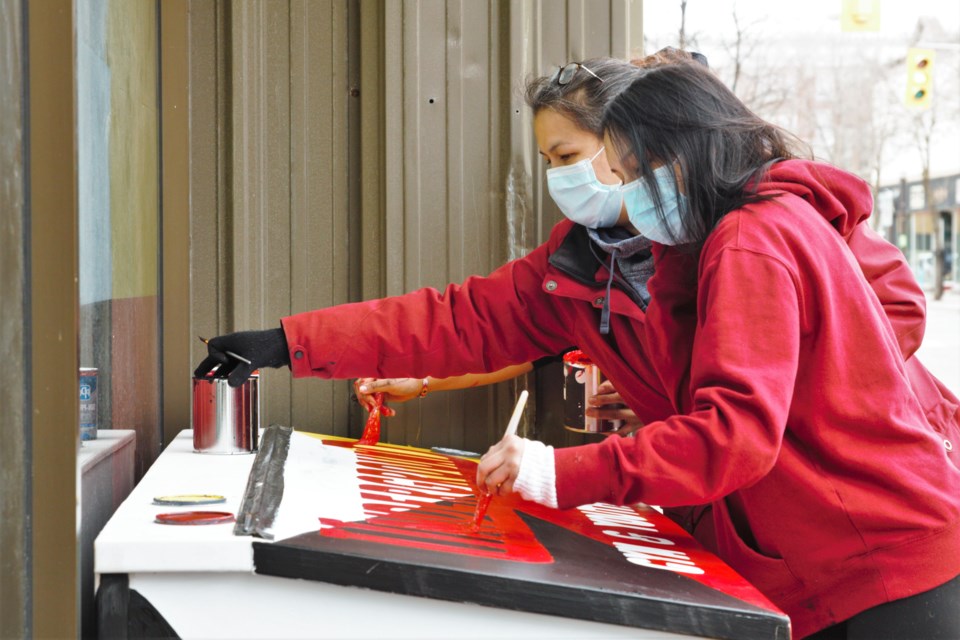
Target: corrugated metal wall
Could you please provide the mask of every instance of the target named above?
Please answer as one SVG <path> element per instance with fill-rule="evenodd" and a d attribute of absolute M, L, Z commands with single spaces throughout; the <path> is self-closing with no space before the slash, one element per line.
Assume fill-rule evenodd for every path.
<path fill-rule="evenodd" d="M 223 4 L 195 0 L 191 13 L 192 73 L 193 220 L 192 323 L 199 334 L 275 326 L 281 315 L 356 299 L 398 294 L 426 285 L 441 288 L 519 257 L 544 240 L 559 216 L 545 192 L 528 110 L 522 102 L 522 82 L 566 62 L 596 55 L 627 56 L 640 45 L 640 0 L 547 1 L 408 0 L 395 2 L 238 2 Z M 530 405 L 527 427 L 554 441 L 564 438 L 555 410 L 560 392 L 559 373 L 555 371 L 497 387 L 432 395 L 403 405 L 398 416 L 385 422 L 385 438 L 395 442 L 484 450 L 499 435 L 512 407 L 517 385 L 539 388 L 539 401 Z M 267 371 L 264 378 L 266 422 L 291 423 L 304 430 L 357 435 L 362 425 L 362 415 L 351 405 L 346 382 L 290 381 L 283 372 Z"/>
<path fill-rule="evenodd" d="M 360 48 L 348 35 L 357 7 L 345 1 L 197 3 L 191 4 L 192 178 L 192 324 L 196 334 L 207 336 L 236 330 L 278 327 L 281 316 L 349 301 L 359 296 L 359 216 L 356 129 L 359 96 L 350 94 L 359 64 L 351 63 L 350 47 Z M 262 406 L 264 423 L 293 424 L 300 428 L 346 435 L 350 408 L 348 382 L 291 381 L 288 371 L 262 371 Z M 202 357 L 203 346 L 198 340 L 193 348 L 194 363 Z"/>
<path fill-rule="evenodd" d="M 390 296 L 426 286 L 442 289 L 448 283 L 462 281 L 471 274 L 488 273 L 503 263 L 506 253 L 501 174 L 508 146 L 502 135 L 508 101 L 504 80 L 507 57 L 500 35 L 507 18 L 503 5 L 483 2 L 430 0 L 385 4 L 385 55 L 402 73 L 387 72 L 385 88 L 386 118 L 386 293 Z M 402 406 L 397 417 L 386 422 L 388 439 L 418 444 L 439 444 L 476 450 L 488 446 L 490 427 L 508 419 L 512 395 L 507 385 L 438 394 Z"/>

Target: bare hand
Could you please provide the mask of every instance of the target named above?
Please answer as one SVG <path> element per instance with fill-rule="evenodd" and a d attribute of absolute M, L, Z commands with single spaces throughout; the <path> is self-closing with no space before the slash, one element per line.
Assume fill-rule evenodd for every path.
<path fill-rule="evenodd" d="M 391 378 L 387 379 L 359 378 L 354 383 L 354 389 L 358 402 L 369 411 L 374 406 L 373 394 L 378 392 L 383 394 L 384 402 L 404 402 L 419 396 L 422 388 L 422 380 L 417 378 Z"/>
<path fill-rule="evenodd" d="M 628 435 L 643 426 L 643 423 L 632 410 L 627 407 L 622 397 L 616 390 L 610 380 L 605 380 L 597 387 L 597 394 L 588 399 L 588 406 L 585 413 L 589 417 L 612 420 L 622 420 L 625 425 L 615 433 L 623 436 Z"/>
<path fill-rule="evenodd" d="M 488 450 L 481 458 L 477 471 L 477 485 L 481 491 L 485 491 L 498 496 L 509 494 L 514 491 L 514 484 L 519 473 L 525 442 L 522 438 L 515 435 L 508 435 Z"/>

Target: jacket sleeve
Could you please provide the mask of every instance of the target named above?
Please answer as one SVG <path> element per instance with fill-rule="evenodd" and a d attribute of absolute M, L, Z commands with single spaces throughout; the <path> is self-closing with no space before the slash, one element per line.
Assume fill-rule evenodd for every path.
<path fill-rule="evenodd" d="M 507 366 L 555 354 L 570 345 L 570 322 L 561 306 L 542 289 L 548 251 L 545 244 L 523 258 L 506 264 L 487 277 L 470 277 L 461 285 L 449 285 L 443 294 L 434 289 L 426 288 L 405 295 L 342 305 L 282 318 L 294 377 L 314 376 L 323 378 L 434 376 L 440 377 L 494 371 Z"/>
<path fill-rule="evenodd" d="M 699 322 L 693 348 L 691 378 L 693 393 L 692 412 L 644 426 L 631 438 L 609 438 L 600 443 L 555 451 L 558 504 L 561 509 L 597 501 L 625 504 L 641 501 L 666 507 L 707 503 L 759 480 L 773 468 L 782 443 L 798 368 L 801 318 L 798 289 L 791 273 L 777 260 L 748 250 L 725 248 L 706 265 L 701 276 L 698 305 Z"/>
<path fill-rule="evenodd" d="M 925 329 L 925 296 L 901 251 L 870 228 L 866 222 L 860 222 L 848 239 L 848 244 L 869 284 L 877 296 L 894 331 L 904 359 L 910 358 L 921 345 Z"/>

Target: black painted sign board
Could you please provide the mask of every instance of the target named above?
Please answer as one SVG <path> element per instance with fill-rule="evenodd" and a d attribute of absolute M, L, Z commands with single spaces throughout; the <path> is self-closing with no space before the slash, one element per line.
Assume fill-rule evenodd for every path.
<path fill-rule="evenodd" d="M 362 518 L 342 522 L 317 514 L 317 529 L 270 543 L 254 542 L 255 571 L 260 574 L 310 580 L 396 593 L 708 637 L 738 640 L 790 638 L 789 619 L 739 575 L 701 547 L 672 520 L 645 505 L 619 506 L 598 503 L 564 511 L 551 509 L 512 496 L 494 499 L 479 529 L 473 526 L 476 461 L 445 456 L 426 450 L 382 444 L 366 446 L 347 439 L 321 436 L 324 445 L 346 448 L 354 453 L 356 487 L 320 487 L 317 491 L 339 491 L 361 501 Z"/>

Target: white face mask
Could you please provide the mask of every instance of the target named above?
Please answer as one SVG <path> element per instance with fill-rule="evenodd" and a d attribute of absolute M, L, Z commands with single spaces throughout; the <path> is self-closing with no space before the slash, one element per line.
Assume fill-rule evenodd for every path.
<path fill-rule="evenodd" d="M 549 193 L 565 216 L 574 222 L 590 228 L 613 227 L 618 221 L 622 206 L 621 183 L 610 185 L 603 184 L 597 179 L 592 162 L 604 151 L 602 146 L 593 157 L 568 166 L 553 168 L 546 171 Z"/>
<path fill-rule="evenodd" d="M 673 163 L 662 165 L 653 171 L 653 177 L 656 181 L 661 198 L 665 220 L 661 220 L 657 213 L 652 193 L 646 178 L 639 178 L 625 185 L 621 189 L 629 220 L 641 235 L 660 244 L 671 245 L 683 244 L 690 241 L 685 236 L 682 224 L 682 217 L 687 210 L 686 197 L 678 190 Z"/>

